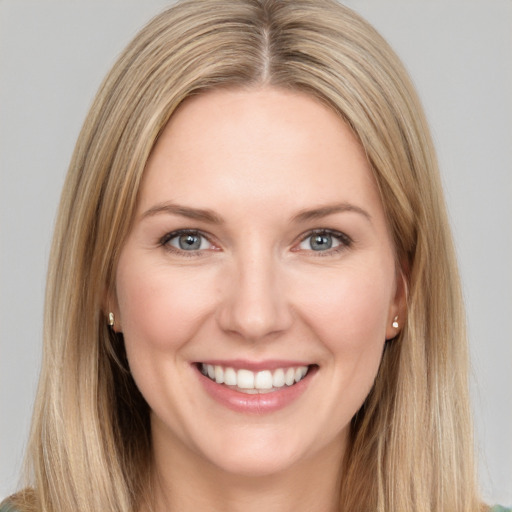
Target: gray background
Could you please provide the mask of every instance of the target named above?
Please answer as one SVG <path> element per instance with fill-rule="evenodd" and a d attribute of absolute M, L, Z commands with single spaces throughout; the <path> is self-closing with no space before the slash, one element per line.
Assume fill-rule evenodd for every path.
<path fill-rule="evenodd" d="M 345 2 L 370 20 L 388 39 L 405 62 L 425 104 L 437 145 L 460 262 L 467 305 L 473 366 L 473 394 L 482 487 L 486 500 L 512 506 L 512 342 L 511 330 L 512 308 L 512 0 L 354 0 Z M 28 428 L 40 359 L 42 311 L 45 272 L 53 223 L 60 190 L 76 137 L 96 89 L 114 59 L 143 23 L 169 3 L 162 0 L 0 0 L 0 462 L 0 498 L 15 489 Z"/>

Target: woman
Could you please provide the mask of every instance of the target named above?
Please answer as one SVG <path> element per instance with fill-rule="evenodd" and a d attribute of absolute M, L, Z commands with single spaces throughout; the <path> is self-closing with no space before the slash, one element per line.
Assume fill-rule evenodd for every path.
<path fill-rule="evenodd" d="M 467 388 L 467 357 L 458 278 L 432 146 L 420 104 L 398 59 L 376 32 L 352 12 L 331 1 L 248 1 L 185 1 L 157 17 L 131 43 L 104 82 L 80 135 L 63 193 L 49 272 L 45 332 L 45 354 L 29 450 L 33 488 L 10 499 L 16 510 L 236 510 L 254 507 L 281 510 L 482 511 L 475 481 Z"/>

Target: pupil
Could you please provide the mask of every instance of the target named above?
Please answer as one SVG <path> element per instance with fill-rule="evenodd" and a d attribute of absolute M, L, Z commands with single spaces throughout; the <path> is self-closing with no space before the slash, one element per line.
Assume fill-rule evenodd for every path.
<path fill-rule="evenodd" d="M 332 246 L 332 237 L 329 235 L 316 235 L 312 237 L 311 244 L 312 249 L 316 251 L 325 250 L 330 249 Z"/>
<path fill-rule="evenodd" d="M 179 245 L 181 249 L 186 250 L 192 250 L 199 249 L 201 242 L 199 236 L 190 234 L 182 234 L 179 239 Z"/>

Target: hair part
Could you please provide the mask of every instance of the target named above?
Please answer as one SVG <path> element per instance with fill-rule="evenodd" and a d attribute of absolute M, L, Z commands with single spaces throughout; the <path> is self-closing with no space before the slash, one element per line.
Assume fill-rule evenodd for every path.
<path fill-rule="evenodd" d="M 352 11 L 332 0 L 184 0 L 153 19 L 126 48 L 101 86 L 78 139 L 62 195 L 50 259 L 45 312 L 43 364 L 29 445 L 32 491 L 18 494 L 15 500 L 21 510 L 135 511 L 150 496 L 151 442 L 148 407 L 128 371 L 121 335 L 115 335 L 106 327 L 106 297 L 115 292 L 115 272 L 119 254 L 131 225 L 144 168 L 153 146 L 175 110 L 187 98 L 215 88 L 258 87 L 267 86 L 305 92 L 332 108 L 352 129 L 365 151 L 379 188 L 399 262 L 408 287 L 407 321 L 398 337 L 387 344 L 373 389 L 352 422 L 350 448 L 344 460 L 340 510 L 435 512 L 474 512 L 480 508 L 475 477 L 468 386 L 468 359 L 460 285 L 433 146 L 423 111 L 406 71 L 390 47 L 372 27 Z"/>

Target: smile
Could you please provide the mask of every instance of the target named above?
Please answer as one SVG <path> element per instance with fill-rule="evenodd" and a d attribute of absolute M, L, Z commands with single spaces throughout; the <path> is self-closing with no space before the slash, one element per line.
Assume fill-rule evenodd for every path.
<path fill-rule="evenodd" d="M 286 386 L 290 387 L 299 382 L 308 374 L 309 366 L 301 366 L 282 368 L 278 368 L 271 370 L 252 371 L 248 369 L 236 369 L 219 365 L 200 363 L 199 368 L 202 374 L 218 384 L 223 384 L 239 392 L 250 394 L 265 393 L 275 392 Z"/>
<path fill-rule="evenodd" d="M 254 362 L 237 360 L 224 362 L 218 361 L 198 362 L 193 365 L 200 382 L 207 395 L 219 404 L 239 413 L 248 414 L 263 414 L 272 413 L 287 407 L 298 401 L 312 384 L 320 367 L 316 364 L 305 364 L 300 362 L 276 361 Z"/>

